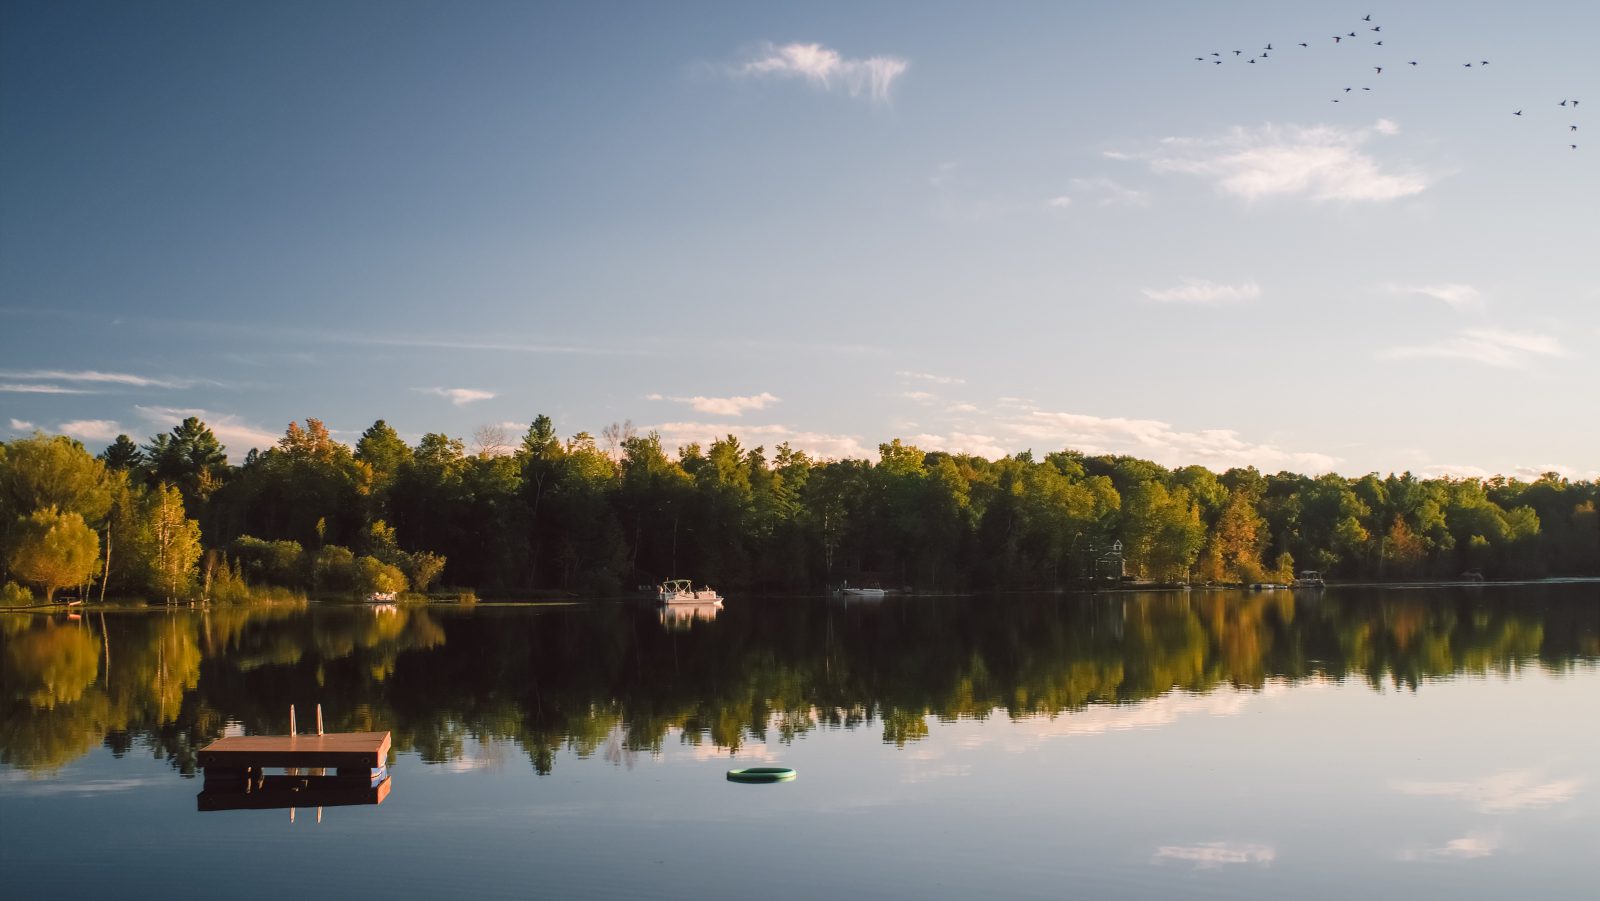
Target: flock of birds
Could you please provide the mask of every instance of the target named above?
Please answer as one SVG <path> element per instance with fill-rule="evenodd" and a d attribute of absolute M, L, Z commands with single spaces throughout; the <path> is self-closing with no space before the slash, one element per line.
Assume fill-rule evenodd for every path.
<path fill-rule="evenodd" d="M 1235 49 L 1228 51 L 1213 51 L 1206 55 L 1194 57 L 1197 62 L 1220 65 L 1229 60 L 1251 64 L 1272 59 L 1275 48 L 1274 43 L 1269 42 L 1258 52 Z M 1384 35 L 1381 24 L 1373 24 L 1372 15 L 1368 14 L 1361 18 L 1361 31 L 1351 31 L 1331 36 L 1333 43 L 1339 46 L 1353 45 L 1364 39 L 1379 47 L 1384 46 Z M 1569 148 L 1576 151 L 1579 145 L 1574 140 L 1579 128 L 1578 124 L 1571 122 L 1565 128 Z M 1580 104 L 1580 100 L 1567 98 L 1555 105 L 1575 115 Z M 1491 60 L 1477 59 L 1460 63 L 1463 68 L 1483 68 L 1490 66 Z M 1381 77 L 1388 66 L 1373 65 L 1373 78 Z M 1340 93 L 1344 95 L 1355 93 L 1358 88 L 1346 85 Z M 1297 42 L 1289 45 L 1309 50 L 1311 42 Z M 1408 60 L 1403 64 L 1407 67 L 1420 67 L 1421 61 Z M 1512 116 L 1522 118 L 1525 110 L 1518 109 L 1511 112 Z M 1358 90 L 1369 93 L 1374 90 L 1372 86 L 1363 86 Z M 1337 95 L 1330 102 L 1342 103 L 1346 98 Z"/>

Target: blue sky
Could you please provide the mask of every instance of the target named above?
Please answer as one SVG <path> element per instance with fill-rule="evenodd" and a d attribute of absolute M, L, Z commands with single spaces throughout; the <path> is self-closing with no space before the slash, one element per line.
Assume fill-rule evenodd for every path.
<path fill-rule="evenodd" d="M 544 412 L 567 434 L 627 419 L 675 444 L 729 433 L 769 448 L 784 440 L 826 456 L 869 455 L 887 438 L 985 454 L 1070 447 L 1215 467 L 1473 474 L 1600 471 L 1596 345 L 1600 340 L 1600 62 L 1591 50 L 1600 8 L 1579 4 L 1408 3 L 1341 9 L 1318 3 L 809 4 L 769 9 L 750 4 L 70 4 L 5 2 L 0 42 L 0 435 L 63 430 L 97 448 L 121 430 L 142 439 L 199 410 L 236 456 L 273 440 L 289 421 L 318 416 L 347 441 L 379 417 L 410 437 L 504 423 L 513 436 Z"/>

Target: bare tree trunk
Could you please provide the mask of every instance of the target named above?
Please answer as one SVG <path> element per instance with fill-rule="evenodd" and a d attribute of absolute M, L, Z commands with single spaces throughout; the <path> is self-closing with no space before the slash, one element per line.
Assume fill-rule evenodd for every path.
<path fill-rule="evenodd" d="M 105 547 L 104 566 L 100 594 L 100 602 L 104 605 L 106 594 L 106 586 L 109 579 L 109 570 L 112 548 L 112 529 L 108 522 L 105 535 Z"/>

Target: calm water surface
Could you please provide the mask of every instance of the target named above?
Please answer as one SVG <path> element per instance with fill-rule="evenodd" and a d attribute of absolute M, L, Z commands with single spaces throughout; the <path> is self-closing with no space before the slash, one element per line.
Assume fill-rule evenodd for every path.
<path fill-rule="evenodd" d="M 93 614 L 80 621 L 0 614 L 0 893 L 10 898 L 335 895 L 356 898 L 476 893 L 485 897 L 1040 898 L 1594 898 L 1600 826 L 1600 584 L 1327 591 L 1319 597 L 1229 592 L 985 598 L 899 598 L 846 606 L 819 600 L 734 599 L 712 620 L 667 621 L 643 605 L 374 610 L 327 607 Z M 395 736 L 389 796 L 376 806 L 198 812 L 195 752 L 223 733 L 283 733 L 292 702 L 305 729 L 321 702 L 331 731 L 387 729 Z M 797 768 L 796 782 L 753 786 L 726 782 L 726 768 L 771 762 Z"/>

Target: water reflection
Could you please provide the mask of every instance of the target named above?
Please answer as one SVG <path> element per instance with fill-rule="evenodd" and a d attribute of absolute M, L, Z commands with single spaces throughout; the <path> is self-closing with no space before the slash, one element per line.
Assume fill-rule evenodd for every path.
<path fill-rule="evenodd" d="M 690 628 L 697 622 L 709 622 L 715 619 L 722 608 L 722 604 L 682 604 L 660 605 L 658 612 L 660 622 L 669 629 L 682 631 Z"/>
<path fill-rule="evenodd" d="M 1270 679 L 1357 678 L 1375 687 L 1417 690 L 1427 680 L 1461 674 L 1507 674 L 1532 665 L 1559 672 L 1600 656 L 1600 585 L 1549 585 L 1510 589 L 1329 591 L 1308 604 L 1291 593 L 1164 593 L 1030 598 L 903 598 L 849 607 L 817 601 L 745 601 L 713 615 L 622 605 L 545 609 L 354 608 L 278 606 L 92 615 L 78 621 L 0 615 L 0 762 L 35 772 L 57 769 L 102 742 L 118 754 L 142 747 L 193 774 L 196 751 L 232 725 L 254 733 L 284 731 L 288 705 L 322 703 L 330 731 L 392 730 L 396 751 L 414 751 L 430 763 L 455 760 L 486 741 L 511 739 L 539 772 L 549 772 L 562 748 L 581 756 L 659 751 L 671 735 L 718 749 L 736 749 L 751 741 L 786 740 L 820 727 L 879 728 L 885 741 L 905 746 L 927 735 L 929 719 L 1051 716 L 1092 707 L 1146 702 L 1178 689 L 1200 696 L 1223 685 L 1257 690 Z"/>

